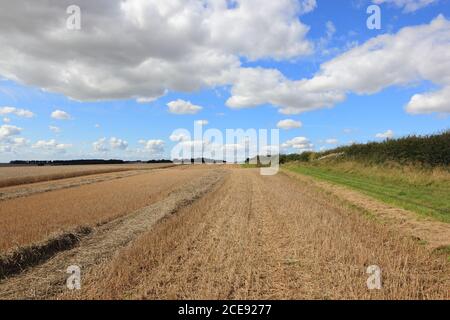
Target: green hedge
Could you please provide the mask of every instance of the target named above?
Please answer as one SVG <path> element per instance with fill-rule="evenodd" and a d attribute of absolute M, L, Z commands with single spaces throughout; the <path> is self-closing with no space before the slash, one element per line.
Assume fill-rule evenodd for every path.
<path fill-rule="evenodd" d="M 427 166 L 450 166 L 450 129 L 440 134 L 421 136 L 413 135 L 397 139 L 389 139 L 382 142 L 372 142 L 365 144 L 354 144 L 350 146 L 345 146 L 319 153 L 313 153 L 309 152 L 298 155 L 285 155 L 281 156 L 281 163 L 293 161 L 309 161 L 312 159 L 321 157 L 335 153 L 344 153 L 344 158 L 351 160 L 380 163 L 391 161 L 397 162 L 403 164 L 419 164 Z"/>

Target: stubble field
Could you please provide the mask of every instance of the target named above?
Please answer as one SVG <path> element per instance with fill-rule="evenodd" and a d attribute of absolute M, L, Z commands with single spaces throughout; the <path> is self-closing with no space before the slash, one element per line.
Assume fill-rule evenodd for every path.
<path fill-rule="evenodd" d="M 0 166 L 0 187 L 6 187 L 39 182 L 56 180 L 105 173 L 117 172 L 135 170 L 144 170 L 168 167 L 172 166 L 172 164 L 132 164 L 130 165 L 84 165 L 62 166 Z"/>
<path fill-rule="evenodd" d="M 91 233 L 78 237 L 75 246 L 54 252 L 28 266 L 24 264 L 0 280 L 0 298 L 67 299 L 366 299 L 449 299 L 450 270 L 446 255 L 420 243 L 399 224 L 387 223 L 310 183 L 283 173 L 271 177 L 260 176 L 258 169 L 242 169 L 226 166 L 184 166 L 153 171 L 38 193 L 0 201 L 0 240 L 3 265 L 11 267 L 12 254 L 5 254 L 44 240 L 53 232 L 64 232 L 81 225 L 90 225 Z M 78 292 L 66 289 L 66 267 L 77 264 L 82 269 L 82 288 Z M 381 290 L 368 290 L 366 269 L 372 264 L 382 269 L 383 285 Z M 448 225 L 442 224 L 442 232 L 449 233 Z"/>

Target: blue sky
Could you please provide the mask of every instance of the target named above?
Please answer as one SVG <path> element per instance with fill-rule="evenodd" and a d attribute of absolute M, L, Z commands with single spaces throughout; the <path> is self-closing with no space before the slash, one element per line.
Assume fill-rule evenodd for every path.
<path fill-rule="evenodd" d="M 187 1 L 183 11 L 178 5 L 161 8 L 157 1 L 131 1 L 135 3 L 134 9 L 106 10 L 102 6 L 114 7 L 114 2 L 98 2 L 98 8 L 79 0 L 82 22 L 80 30 L 68 30 L 57 23 L 67 18 L 65 2 L 50 2 L 48 10 L 50 17 L 61 8 L 62 14 L 40 30 L 32 24 L 43 18 L 37 3 L 29 1 L 28 5 L 36 9 L 15 22 L 8 21 L 4 9 L 1 18 L 12 30 L 1 31 L 0 75 L 0 162 L 21 159 L 115 158 L 138 159 L 168 158 L 172 147 L 179 142 L 170 140 L 171 133 L 178 128 L 193 130 L 194 120 L 208 120 L 207 128 L 227 129 L 276 128 L 280 121 L 289 119 L 300 123 L 292 128 L 280 127 L 280 140 L 284 152 L 301 152 L 309 149 L 320 150 L 354 142 L 381 140 L 385 137 L 435 133 L 450 128 L 450 102 L 442 98 L 449 97 L 450 61 L 450 0 L 431 1 L 427 6 L 422 0 L 378 1 L 381 12 L 381 30 L 369 30 L 366 25 L 368 7 L 373 1 L 284 0 L 275 8 L 264 1 L 259 2 L 262 11 L 267 4 L 267 17 L 255 16 L 251 7 L 255 2 L 236 1 L 234 5 L 243 10 L 232 19 L 239 28 L 228 30 L 227 10 L 237 10 L 229 7 L 198 13 L 195 0 Z M 167 21 L 157 24 L 156 19 L 138 20 L 152 8 L 158 8 L 161 20 L 177 16 L 173 33 L 162 31 Z M 92 32 L 94 25 L 105 19 L 104 34 Z M 211 24 L 206 31 L 198 32 L 198 18 Z M 148 73 L 134 69 L 144 61 L 150 61 Z M 108 28 L 108 22 L 117 24 L 118 15 L 124 21 L 120 29 Z M 376 49 L 364 47 L 365 42 L 379 38 Z M 124 39 L 131 32 L 135 32 L 137 40 L 131 45 Z M 168 103 L 180 101 L 178 112 L 170 111 Z M 10 3 L 9 15 L 19 14 L 21 10 Z M 299 145 L 288 142 L 300 137 L 309 143 Z M 26 31 L 36 29 L 36 34 L 25 37 Z M 200 111 L 188 111 L 192 105 L 201 107 Z M 248 26 L 242 16 L 255 23 Z M 273 21 L 273 29 L 263 29 Z M 350 75 L 342 79 L 338 71 Z M 159 52 L 166 44 L 170 50 Z M 203 54 L 213 52 L 214 59 Z M 190 9 L 195 15 L 185 14 Z"/>

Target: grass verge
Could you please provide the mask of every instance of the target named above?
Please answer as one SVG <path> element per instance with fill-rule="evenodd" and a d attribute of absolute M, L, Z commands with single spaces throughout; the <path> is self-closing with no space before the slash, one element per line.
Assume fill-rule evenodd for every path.
<path fill-rule="evenodd" d="M 432 217 L 438 220 L 449 223 L 450 217 L 450 183 L 447 177 L 415 172 L 410 169 L 406 171 L 395 168 L 382 168 L 372 169 L 356 163 L 348 164 L 335 164 L 330 163 L 322 165 L 298 164 L 285 166 L 288 170 L 337 184 L 346 186 L 382 201 L 420 214 L 424 216 Z"/>

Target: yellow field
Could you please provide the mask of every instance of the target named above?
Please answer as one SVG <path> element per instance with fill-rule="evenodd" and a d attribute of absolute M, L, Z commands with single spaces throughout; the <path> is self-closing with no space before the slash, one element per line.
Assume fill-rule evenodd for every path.
<path fill-rule="evenodd" d="M 0 299 L 24 298 L 117 299 L 404 299 L 449 299 L 450 266 L 446 255 L 435 251 L 414 238 L 404 225 L 397 221 L 387 224 L 316 186 L 283 173 L 269 177 L 260 176 L 257 169 L 241 169 L 230 166 L 184 166 L 148 172 L 0 201 L 0 244 L 3 251 L 13 249 L 15 245 L 25 246 L 45 240 L 53 232 L 63 232 L 86 224 L 94 230 L 91 234 L 81 236 L 77 245 L 48 255 L 44 261 L 34 262 L 22 270 L 0 280 Z M 66 268 L 71 265 L 81 266 L 83 276 L 82 289 L 74 293 L 64 286 L 67 277 Z M 383 290 L 368 290 L 366 269 L 371 265 L 380 266 L 383 276 Z M 0 265 L 11 267 L 11 255 L 5 255 L 0 261 Z M 449 233 L 448 225 L 443 224 L 442 232 Z M 386 216 L 391 209 L 384 207 Z"/>
<path fill-rule="evenodd" d="M 162 168 L 172 166 L 172 164 L 134 164 L 130 165 L 126 164 L 127 165 L 85 165 L 63 166 L 0 166 L 0 187 L 4 187 L 46 181 L 69 178 L 102 173 L 125 171 L 132 170 L 149 169 Z"/>

